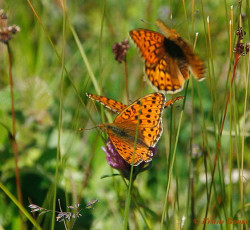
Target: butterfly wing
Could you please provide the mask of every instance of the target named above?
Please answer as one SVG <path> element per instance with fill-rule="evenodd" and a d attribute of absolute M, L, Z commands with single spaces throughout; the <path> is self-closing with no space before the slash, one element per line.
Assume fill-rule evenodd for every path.
<path fill-rule="evenodd" d="M 131 164 L 137 165 L 143 161 L 148 162 L 152 160 L 152 156 L 153 154 L 149 147 L 154 147 L 158 141 L 161 135 L 162 131 L 162 124 L 161 117 L 162 113 L 165 103 L 165 95 L 160 93 L 152 93 L 141 98 L 137 100 L 120 112 L 115 119 L 113 123 L 109 124 L 100 124 L 99 127 L 107 133 L 111 141 L 120 155 L 122 156 L 124 160 Z M 134 147 L 134 146 L 136 140 L 136 148 L 134 152 Z M 134 154 L 134 162 L 133 159 L 133 152 Z M 135 137 L 137 132 L 137 138 Z"/>
<path fill-rule="evenodd" d="M 141 98 L 137 100 L 130 105 L 121 112 L 114 120 L 114 124 L 126 133 L 129 137 L 133 137 L 133 143 L 135 138 L 136 132 L 137 127 L 138 129 L 138 143 L 142 143 L 149 147 L 154 147 L 158 141 L 162 133 L 162 126 L 161 117 L 165 102 L 165 95 L 160 93 L 152 93 Z"/>
<path fill-rule="evenodd" d="M 133 40 L 136 44 L 140 51 L 145 61 L 145 71 L 151 84 L 159 90 L 169 93 L 175 93 L 182 90 L 185 80 L 185 78 L 189 78 L 188 72 L 188 68 L 186 60 L 180 48 L 175 44 L 171 41 L 166 38 L 161 34 L 154 31 L 142 29 L 137 29 L 130 31 L 130 35 Z"/>
<path fill-rule="evenodd" d="M 184 41 L 176 31 L 165 26 L 163 22 L 157 19 L 156 23 L 159 28 L 164 34 L 163 35 L 154 31 L 143 29 L 137 29 L 130 31 L 130 35 L 133 40 L 136 44 L 140 51 L 145 61 L 145 71 L 150 81 L 154 87 L 161 91 L 169 93 L 175 93 L 181 91 L 183 88 L 185 80 L 189 78 L 188 66 L 189 67 L 194 76 L 199 80 L 202 80 L 204 78 L 205 68 L 203 63 L 198 56 L 194 54 L 191 46 L 185 41 Z"/>
<path fill-rule="evenodd" d="M 118 114 L 114 121 L 115 124 L 126 127 L 127 126 L 133 127 L 133 128 L 137 126 L 137 125 L 139 121 L 139 128 L 145 127 L 150 128 L 155 127 L 159 122 L 161 118 L 162 111 L 164 107 L 165 101 L 165 95 L 161 93 L 151 93 L 135 101 L 124 109 L 120 114 Z"/>
<path fill-rule="evenodd" d="M 178 65 L 176 59 L 171 58 L 167 53 L 155 66 L 145 66 L 145 71 L 147 75 L 149 80 L 156 89 L 169 93 L 176 93 L 182 90 L 184 85 L 185 80 L 181 72 L 178 67 Z"/>
<path fill-rule="evenodd" d="M 197 80 L 201 81 L 205 79 L 205 66 L 204 64 L 197 55 L 195 55 L 191 48 L 192 47 L 188 47 L 191 49 L 186 49 L 185 52 L 185 54 L 187 58 L 190 69 L 192 73 L 195 77 Z"/>
<path fill-rule="evenodd" d="M 143 139 L 144 143 L 149 146 L 152 147 L 154 147 L 157 143 L 162 134 L 163 129 L 162 126 L 162 121 L 160 120 L 159 124 L 156 126 L 152 128 L 147 128 L 145 127 L 140 129 L 139 131 L 139 135 L 140 139 Z M 165 101 L 164 108 L 164 109 L 169 106 L 173 104 L 175 102 L 184 98 L 183 96 L 179 96 L 181 97 L 177 97 L 166 102 Z"/>
<path fill-rule="evenodd" d="M 134 29 L 136 30 L 132 30 L 129 32 L 130 36 L 133 40 L 139 49 L 145 61 L 146 66 L 153 66 L 158 63 L 162 56 L 164 56 L 164 36 L 161 34 L 154 31 L 143 29 Z"/>
<path fill-rule="evenodd" d="M 200 59 L 193 51 L 193 49 L 174 29 L 169 29 L 161 20 L 157 20 L 156 23 L 159 29 L 166 35 L 168 40 L 173 41 L 180 49 L 183 53 L 184 58 L 186 59 L 180 58 L 182 59 L 178 58 L 178 66 L 179 66 L 184 78 L 186 79 L 189 77 L 188 74 L 188 66 L 190 67 L 191 71 L 195 77 L 199 80 L 203 80 L 204 78 L 205 70 L 205 66 L 203 62 Z"/>
<path fill-rule="evenodd" d="M 90 93 L 86 93 L 87 96 L 91 99 L 101 103 L 102 104 L 107 108 L 112 111 L 118 113 L 119 113 L 127 107 L 128 106 L 120 102 L 116 101 L 112 99 L 107 98 L 107 97 L 95 95 Z M 164 106 L 164 109 L 169 106 L 173 104 L 174 102 L 184 98 L 184 96 L 179 96 L 181 97 L 177 97 L 166 102 Z"/>
<path fill-rule="evenodd" d="M 184 98 L 184 96 L 181 96 L 177 97 L 166 102 L 164 106 L 164 109 L 169 106 L 173 104 L 175 102 Z"/>
<path fill-rule="evenodd" d="M 107 98 L 107 97 L 95 95 L 90 93 L 86 93 L 87 96 L 91 99 L 101 103 L 102 104 L 107 108 L 112 111 L 116 113 L 119 113 L 127 107 L 128 106 L 120 102 L 116 101 L 112 99 Z"/>
<path fill-rule="evenodd" d="M 112 143 L 115 147 L 120 156 L 127 162 L 130 164 L 134 163 L 132 164 L 135 166 L 139 165 L 142 162 L 148 162 L 152 160 L 153 153 L 152 152 L 147 146 L 138 144 L 137 143 L 136 148 L 134 152 L 134 143 L 132 140 L 128 141 L 129 140 L 119 138 L 117 135 L 109 134 L 109 137 Z"/>
<path fill-rule="evenodd" d="M 155 147 L 155 146 L 160 138 L 162 134 L 163 129 L 162 122 L 161 120 L 158 125 L 152 128 L 141 128 L 143 129 L 139 130 L 139 134 L 138 137 L 143 140 L 143 141 L 147 146 L 151 147 Z"/>

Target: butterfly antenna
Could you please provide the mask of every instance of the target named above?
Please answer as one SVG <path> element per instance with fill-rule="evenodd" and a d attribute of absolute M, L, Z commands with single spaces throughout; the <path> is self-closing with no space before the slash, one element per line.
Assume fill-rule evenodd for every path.
<path fill-rule="evenodd" d="M 143 19 L 141 19 L 139 20 L 145 23 L 150 24 L 156 26 L 156 24 L 152 23 L 149 22 Z"/>
<path fill-rule="evenodd" d="M 78 131 L 91 130 L 99 127 L 97 126 L 87 129 L 79 128 L 78 127 Z"/>
<path fill-rule="evenodd" d="M 188 18 L 179 24 L 178 25 L 177 27 L 181 27 L 180 26 L 188 21 L 195 15 L 199 12 L 199 9 L 195 10 L 193 14 L 188 17 L 186 17 Z"/>

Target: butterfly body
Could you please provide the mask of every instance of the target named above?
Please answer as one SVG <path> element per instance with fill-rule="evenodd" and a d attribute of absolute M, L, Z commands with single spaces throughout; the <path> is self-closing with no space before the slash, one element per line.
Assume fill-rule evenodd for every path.
<path fill-rule="evenodd" d="M 151 84 L 156 88 L 161 91 L 169 93 L 174 93 L 178 92 L 183 89 L 184 84 L 185 80 L 189 78 L 189 74 L 188 69 L 189 68 L 193 74 L 198 80 L 202 80 L 204 77 L 205 68 L 203 63 L 198 56 L 194 54 L 191 46 L 184 40 L 180 36 L 175 30 L 167 28 L 160 20 L 157 20 L 157 25 L 164 34 L 159 33 L 154 31 L 143 29 L 137 29 L 130 31 L 130 35 L 133 40 L 138 47 L 145 61 L 145 71 Z"/>
<path fill-rule="evenodd" d="M 163 45 L 165 52 L 169 54 L 170 57 L 180 59 L 186 59 L 185 55 L 183 51 L 180 47 L 180 46 L 175 43 L 175 42 L 170 39 L 168 39 L 164 37 Z"/>
<path fill-rule="evenodd" d="M 149 146 L 142 141 L 141 135 L 137 134 L 137 140 L 136 137 L 136 130 L 131 130 L 121 127 L 120 127 L 113 123 L 109 123 L 111 124 L 100 124 L 99 127 L 100 128 L 107 133 L 112 143 L 115 147 L 118 152 L 123 154 L 119 154 L 124 158 L 124 160 L 130 163 L 134 162 L 135 166 L 142 162 L 142 161 L 147 162 L 151 161 L 153 154 L 151 150 L 148 148 L 151 146 Z M 134 152 L 134 146 L 136 142 L 136 147 Z M 133 157 L 133 151 L 134 153 L 134 160 Z"/>
<path fill-rule="evenodd" d="M 109 123 L 111 124 L 101 124 L 97 126 L 104 131 L 109 135 L 115 135 L 119 138 L 126 140 L 126 142 L 131 142 L 129 141 L 135 142 L 136 130 L 131 130 L 124 127 L 120 127 L 118 126 L 114 123 Z M 137 142 L 137 144 L 141 144 L 143 145 L 144 143 L 138 139 Z"/>
<path fill-rule="evenodd" d="M 106 124 L 99 124 L 98 127 L 107 133 L 112 143 L 118 152 L 125 161 L 135 166 L 143 162 L 148 162 L 152 160 L 153 153 L 150 148 L 156 145 L 162 133 L 163 128 L 162 127 L 161 115 L 166 101 L 164 94 L 158 93 L 153 93 L 140 98 L 131 104 L 127 106 L 121 103 L 116 104 L 114 100 L 103 97 L 90 94 L 86 94 L 91 98 L 96 98 L 112 111 L 117 110 L 120 106 L 119 113 L 112 123 Z M 113 104 L 109 105 L 104 104 L 109 100 Z"/>

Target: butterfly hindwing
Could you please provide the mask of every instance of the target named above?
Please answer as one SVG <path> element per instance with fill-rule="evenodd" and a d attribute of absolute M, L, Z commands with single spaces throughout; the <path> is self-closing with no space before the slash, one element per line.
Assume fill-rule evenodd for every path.
<path fill-rule="evenodd" d="M 142 162 L 148 162 L 152 160 L 152 155 L 153 157 L 152 151 L 147 147 L 143 145 L 139 145 L 137 142 L 135 152 L 134 149 L 134 141 L 130 140 L 122 139 L 117 137 L 117 135 L 109 134 L 109 137 L 112 143 L 115 147 L 119 154 L 124 160 L 130 164 L 134 163 L 134 166 L 136 166 Z M 134 158 L 133 160 L 133 156 L 134 154 Z"/>
<path fill-rule="evenodd" d="M 153 85 L 156 88 L 161 91 L 167 92 L 170 93 L 175 93 L 183 89 L 184 81 L 185 81 L 179 69 L 175 59 L 170 58 L 166 56 L 165 55 L 156 65 L 151 67 L 145 66 L 145 71 L 147 75 L 149 80 Z"/>
<path fill-rule="evenodd" d="M 184 65 L 182 64 L 189 66 L 191 71 L 195 77 L 199 80 L 203 80 L 204 78 L 205 70 L 205 66 L 203 62 L 201 60 L 193 51 L 193 49 L 174 29 L 169 29 L 161 20 L 157 20 L 156 23 L 159 29 L 167 36 L 169 40 L 173 41 L 177 46 L 181 48 L 182 51 L 185 58 L 185 60 L 182 60 L 181 63 L 177 63 L 181 66 L 180 67 Z M 184 78 L 186 79 L 190 76 L 186 75 L 189 73 L 186 70 L 184 74 Z"/>

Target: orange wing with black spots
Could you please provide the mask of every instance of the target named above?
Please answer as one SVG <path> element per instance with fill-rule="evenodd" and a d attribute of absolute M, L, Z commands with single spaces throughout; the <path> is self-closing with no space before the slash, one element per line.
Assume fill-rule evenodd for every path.
<path fill-rule="evenodd" d="M 185 41 L 184 41 L 176 31 L 168 28 L 164 25 L 162 21 L 157 20 L 156 24 L 164 34 L 164 35 L 154 31 L 143 29 L 136 29 L 129 32 L 131 37 L 138 47 L 140 51 L 145 62 L 145 71 L 147 75 L 149 80 L 154 87 L 161 91 L 169 93 L 175 93 L 181 91 L 183 88 L 185 79 L 189 79 L 188 66 L 194 75 L 198 80 L 203 80 L 205 71 L 204 63 L 200 60 L 198 56 L 194 54 L 191 46 Z"/>
<path fill-rule="evenodd" d="M 134 141 L 118 137 L 117 135 L 109 134 L 109 137 L 115 147 L 117 151 L 122 157 L 124 160 L 130 164 L 134 163 L 132 164 L 135 166 L 139 165 L 142 162 L 150 162 L 152 159 L 153 154 L 152 152 L 147 146 L 140 144 L 137 143 L 135 151 L 134 150 Z"/>
<path fill-rule="evenodd" d="M 145 69 L 145 71 L 147 75 L 149 80 L 153 85 L 158 90 L 170 93 L 175 93 L 181 91 L 183 88 L 185 80 L 183 76 L 178 67 L 176 59 L 171 58 L 168 54 L 162 58 L 155 66 L 150 66 L 149 68 L 146 64 Z"/>
<path fill-rule="evenodd" d="M 114 121 L 115 124 L 119 124 L 121 126 L 126 126 L 129 124 L 130 128 L 132 126 L 137 126 L 139 119 L 139 127 L 148 127 L 150 128 L 156 126 L 159 122 L 161 118 L 161 114 L 164 107 L 165 101 L 165 95 L 161 93 L 154 93 L 147 95 L 137 100 L 130 105 L 128 106 L 118 115 L 117 116 Z"/>
<path fill-rule="evenodd" d="M 164 106 L 164 109 L 169 106 L 173 104 L 175 102 L 184 98 L 184 96 L 181 96 L 177 97 L 166 102 Z"/>
<path fill-rule="evenodd" d="M 159 139 L 161 135 L 162 131 L 162 124 L 161 119 L 162 113 L 165 103 L 165 95 L 160 93 L 152 93 L 141 98 L 137 100 L 120 112 L 115 119 L 113 123 L 107 124 L 100 124 L 99 127 L 107 133 L 111 141 L 122 158 L 130 164 L 138 165 L 142 162 L 148 162 L 152 160 L 152 156 L 153 154 L 150 148 L 155 146 Z M 136 148 L 134 152 L 134 145 L 136 141 Z M 137 138 L 135 137 L 137 132 Z M 133 152 L 134 154 L 134 160 L 133 157 Z"/>
<path fill-rule="evenodd" d="M 164 56 L 164 41 L 165 37 L 161 34 L 150 30 L 142 29 L 136 29 L 129 32 L 129 33 L 131 37 L 134 41 L 140 50 L 143 57 L 145 61 L 145 64 L 149 66 L 157 64 L 162 56 Z"/>
<path fill-rule="evenodd" d="M 116 101 L 112 99 L 107 98 L 107 97 L 95 95 L 90 93 L 86 93 L 87 96 L 91 99 L 99 102 L 105 106 L 105 107 L 114 112 L 117 113 L 121 112 L 121 111 L 127 107 L 126 105 L 120 102 Z"/>
<path fill-rule="evenodd" d="M 111 141 L 120 155 L 130 164 L 138 165 L 142 162 L 148 162 L 152 160 L 152 152 L 149 148 L 155 146 L 161 136 L 163 130 L 162 125 L 162 120 L 161 118 L 163 109 L 171 105 L 176 101 L 185 97 L 181 96 L 165 102 L 165 96 L 160 93 L 153 93 L 145 96 L 137 100 L 128 106 L 120 102 L 105 97 L 87 93 L 88 97 L 101 103 L 110 110 L 119 114 L 111 124 L 99 124 L 99 127 L 107 133 Z M 137 140 L 135 152 L 134 151 L 135 137 L 137 131 Z M 134 154 L 134 160 L 133 157 L 133 152 Z"/>
<path fill-rule="evenodd" d="M 107 97 L 95 95 L 90 93 L 86 93 L 87 96 L 91 99 L 101 103 L 103 105 L 107 108 L 113 112 L 118 113 L 118 114 L 124 110 L 124 109 L 128 106 L 118 101 L 116 101 L 112 99 L 107 98 Z M 179 100 L 184 98 L 184 96 L 180 96 L 165 102 L 164 109 L 169 106 L 173 104 L 175 102 Z"/>

